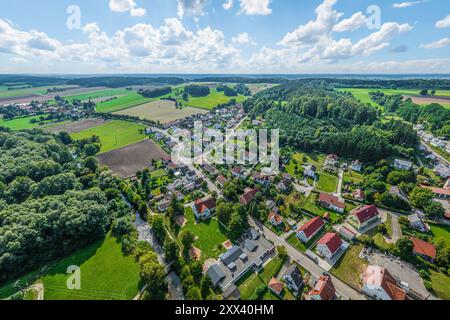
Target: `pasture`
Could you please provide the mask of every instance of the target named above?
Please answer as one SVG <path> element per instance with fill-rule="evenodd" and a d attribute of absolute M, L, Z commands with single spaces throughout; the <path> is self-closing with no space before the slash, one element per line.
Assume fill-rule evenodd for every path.
<path fill-rule="evenodd" d="M 65 89 L 69 88 L 73 88 L 75 86 L 63 85 L 56 85 L 54 86 L 42 86 L 38 87 L 24 88 L 9 90 L 4 86 L 2 91 L 1 89 L 0 92 L 0 99 L 7 98 L 26 96 L 33 95 L 42 95 L 46 94 L 48 89 L 55 88 Z"/>
<path fill-rule="evenodd" d="M 228 102 L 232 99 L 235 98 L 238 103 L 243 102 L 246 98 L 240 94 L 236 97 L 229 97 L 225 96 L 223 92 L 217 92 L 216 89 L 212 89 L 210 95 L 203 97 L 194 97 L 190 96 L 188 101 L 179 100 L 183 103 L 183 105 L 202 109 L 211 110 L 218 106 L 218 105 L 223 104 Z"/>
<path fill-rule="evenodd" d="M 115 113 L 117 114 L 134 116 L 138 117 L 142 119 L 146 119 L 155 121 L 159 121 L 162 123 L 168 123 L 173 121 L 179 119 L 185 118 L 189 116 L 201 113 L 206 113 L 209 111 L 188 107 L 184 107 L 181 109 L 176 109 L 174 101 L 164 100 L 158 100 L 146 103 L 133 108 L 131 108 L 117 112 Z"/>
<path fill-rule="evenodd" d="M 85 101 L 88 100 L 93 100 L 101 98 L 105 98 L 110 97 L 127 95 L 131 93 L 132 91 L 124 89 L 101 89 L 101 90 L 90 92 L 73 95 L 68 96 L 64 95 L 63 94 L 63 98 L 70 101 L 77 100 Z"/>
<path fill-rule="evenodd" d="M 100 153 L 107 152 L 116 149 L 144 140 L 146 137 L 143 132 L 145 128 L 144 125 L 122 120 L 114 120 L 98 126 L 79 132 L 71 134 L 71 138 L 78 140 L 85 138 L 88 138 L 94 135 L 99 136 L 101 141 L 101 148 Z"/>
<path fill-rule="evenodd" d="M 152 168 L 152 160 L 161 160 L 167 158 L 168 156 L 162 149 L 151 140 L 147 139 L 137 143 L 115 150 L 101 154 L 97 157 L 100 165 L 109 167 L 115 174 L 124 179 L 134 177 L 137 171 L 141 171 L 146 168 Z M 163 174 L 165 174 L 165 170 L 161 170 Z"/>
<path fill-rule="evenodd" d="M 96 111 L 102 113 L 110 113 L 130 108 L 152 101 L 152 99 L 146 98 L 135 92 L 127 94 L 129 95 L 122 96 L 112 100 L 106 101 L 101 102 L 97 103 Z"/>
<path fill-rule="evenodd" d="M 102 119 L 98 118 L 93 118 L 91 119 L 84 119 L 79 121 L 73 122 L 69 122 L 61 123 L 60 125 L 50 126 L 45 129 L 45 131 L 53 133 L 64 132 L 66 132 L 70 134 L 79 132 L 104 124 L 106 121 Z"/>
<path fill-rule="evenodd" d="M 105 239 L 95 243 L 75 252 L 75 253 L 55 264 L 47 274 L 42 279 L 44 286 L 44 300 L 131 300 L 139 292 L 139 267 L 132 256 L 124 256 L 122 252 L 122 247 L 119 241 L 115 238 L 109 235 Z M 81 286 L 81 290 L 68 290 L 66 283 L 68 279 L 67 268 L 73 265 L 80 266 Z"/>

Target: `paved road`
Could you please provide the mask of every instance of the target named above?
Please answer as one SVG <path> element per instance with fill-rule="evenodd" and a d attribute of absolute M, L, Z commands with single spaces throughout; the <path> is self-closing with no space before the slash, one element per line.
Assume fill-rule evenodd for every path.
<path fill-rule="evenodd" d="M 422 144 L 426 147 L 428 151 L 434 154 L 438 159 L 442 161 L 448 165 L 450 165 L 450 162 L 445 158 L 435 151 L 423 140 L 422 139 Z"/>
<path fill-rule="evenodd" d="M 252 226 L 260 230 L 263 230 L 264 235 L 270 240 L 277 246 L 282 246 L 286 247 L 288 255 L 297 262 L 310 272 L 313 277 L 318 278 L 322 275 L 325 271 L 321 268 L 313 261 L 306 256 L 295 249 L 283 239 L 279 237 L 273 232 L 268 228 L 263 225 L 252 217 L 250 217 L 249 221 Z M 346 284 L 335 277 L 331 275 L 332 281 L 338 293 L 343 297 L 348 299 L 357 300 L 367 300 L 367 298 Z"/>
<path fill-rule="evenodd" d="M 339 169 L 338 177 L 339 177 L 338 183 L 337 190 L 335 194 L 338 198 L 341 198 L 342 188 L 343 181 L 344 171 L 343 169 Z"/>
<path fill-rule="evenodd" d="M 400 227 L 399 221 L 399 217 L 396 215 L 389 213 L 392 219 L 392 240 L 394 243 L 398 241 L 402 236 L 401 225 Z"/>

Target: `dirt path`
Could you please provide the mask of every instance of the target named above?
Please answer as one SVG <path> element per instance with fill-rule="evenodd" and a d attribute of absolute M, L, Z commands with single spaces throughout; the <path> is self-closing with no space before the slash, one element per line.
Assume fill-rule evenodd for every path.
<path fill-rule="evenodd" d="M 37 297 L 36 300 L 44 300 L 44 285 L 41 283 L 37 283 L 33 285 L 27 290 L 33 290 L 37 293 Z"/>

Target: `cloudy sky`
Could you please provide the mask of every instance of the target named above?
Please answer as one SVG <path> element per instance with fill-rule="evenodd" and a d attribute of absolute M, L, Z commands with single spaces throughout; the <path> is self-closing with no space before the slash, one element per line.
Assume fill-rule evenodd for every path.
<path fill-rule="evenodd" d="M 450 73 L 450 0 L 397 1 L 385 0 L 97 0 L 0 0 L 0 73 Z"/>

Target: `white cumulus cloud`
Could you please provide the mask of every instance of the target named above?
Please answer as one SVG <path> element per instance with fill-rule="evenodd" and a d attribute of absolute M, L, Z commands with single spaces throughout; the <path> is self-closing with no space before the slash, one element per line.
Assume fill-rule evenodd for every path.
<path fill-rule="evenodd" d="M 109 7 L 111 11 L 116 12 L 124 13 L 125 12 L 130 12 L 130 15 L 133 16 L 141 17 L 145 15 L 146 13 L 146 9 L 142 8 L 138 8 L 136 2 L 133 0 L 110 0 L 109 3 Z"/>
<path fill-rule="evenodd" d="M 222 5 L 222 7 L 226 10 L 230 10 L 233 6 L 234 2 L 233 4 L 233 0 L 226 0 Z"/>
<path fill-rule="evenodd" d="M 447 17 L 443 19 L 436 22 L 435 26 L 438 28 L 449 28 L 450 26 L 450 15 L 447 16 Z"/>
<path fill-rule="evenodd" d="M 444 38 L 427 44 L 423 44 L 420 46 L 421 48 L 430 49 L 437 49 L 446 47 L 450 46 L 450 39 L 448 38 Z"/>
<path fill-rule="evenodd" d="M 232 38 L 232 42 L 235 43 L 243 45 L 248 44 L 250 44 L 255 45 L 256 43 L 252 40 L 250 36 L 247 32 L 244 32 L 237 35 L 237 36 Z"/>
<path fill-rule="evenodd" d="M 240 13 L 243 13 L 247 15 L 269 15 L 272 13 L 272 9 L 270 7 L 271 0 L 239 0 L 240 2 L 240 9 L 241 7 Z"/>
<path fill-rule="evenodd" d="M 200 16 L 204 15 L 204 7 L 207 1 L 208 0 L 178 0 L 178 10 L 177 15 L 178 13 L 179 18 L 183 18 L 185 15 L 196 16 Z"/>
<path fill-rule="evenodd" d="M 421 3 L 424 1 L 410 1 L 406 2 L 398 2 L 393 4 L 393 8 L 405 8 L 410 7 Z"/>

